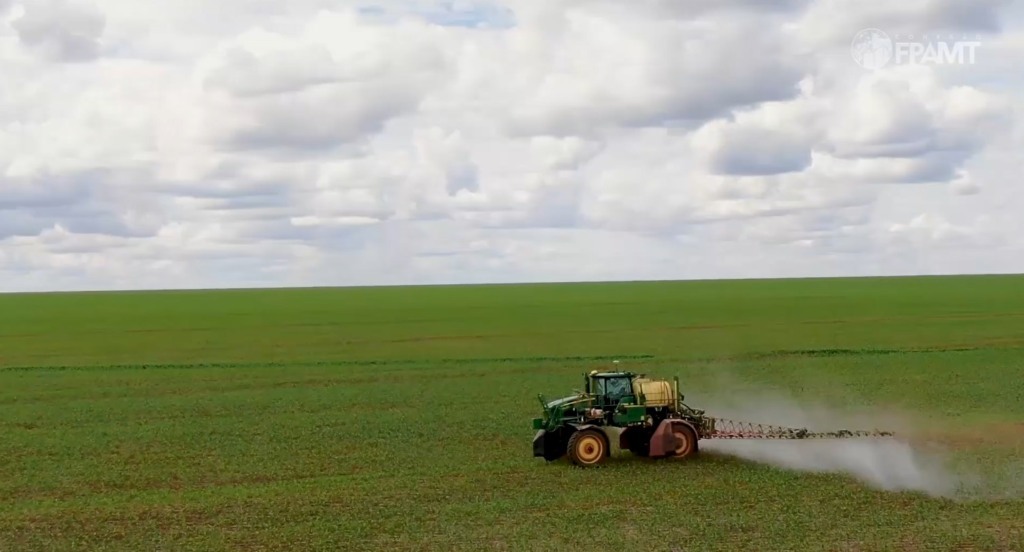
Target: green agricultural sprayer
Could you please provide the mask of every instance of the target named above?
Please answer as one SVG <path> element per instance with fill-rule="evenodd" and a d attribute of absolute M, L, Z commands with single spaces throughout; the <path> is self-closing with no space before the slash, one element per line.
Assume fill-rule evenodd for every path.
<path fill-rule="evenodd" d="M 703 439 L 807 439 L 894 436 L 890 431 L 848 431 L 818 432 L 756 423 L 740 422 L 707 416 L 704 411 L 688 407 L 679 391 L 678 376 L 671 382 L 625 371 L 603 372 L 593 371 L 584 376 L 585 389 L 566 397 L 548 401 L 542 395 L 538 396 L 543 408 L 543 416 L 533 419 L 533 427 L 537 432 L 533 440 L 533 455 L 549 461 L 557 460 L 567 455 L 573 464 L 584 467 L 598 465 L 609 456 L 611 443 L 616 438 L 620 448 L 639 456 L 657 458 L 686 458 L 698 453 L 698 442 Z"/>

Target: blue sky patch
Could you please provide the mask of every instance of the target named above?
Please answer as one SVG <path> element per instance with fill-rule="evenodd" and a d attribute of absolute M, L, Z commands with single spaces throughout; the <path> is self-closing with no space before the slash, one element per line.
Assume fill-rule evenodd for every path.
<path fill-rule="evenodd" d="M 509 8 L 497 2 L 484 0 L 411 0 L 402 2 L 366 2 L 358 8 L 361 14 L 376 18 L 388 19 L 405 15 L 413 15 L 418 16 L 434 24 L 452 27 L 483 28 L 508 28 L 516 25 L 515 13 Z"/>

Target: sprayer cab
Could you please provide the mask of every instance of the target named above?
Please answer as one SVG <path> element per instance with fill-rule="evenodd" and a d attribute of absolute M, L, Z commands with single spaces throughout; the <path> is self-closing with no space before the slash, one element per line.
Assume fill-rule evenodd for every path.
<path fill-rule="evenodd" d="M 585 384 L 586 394 L 594 396 L 596 404 L 600 407 L 613 410 L 623 399 L 628 399 L 628 403 L 636 403 L 636 394 L 633 388 L 633 381 L 636 375 L 628 372 L 609 372 L 601 373 L 593 371 L 585 377 Z"/>

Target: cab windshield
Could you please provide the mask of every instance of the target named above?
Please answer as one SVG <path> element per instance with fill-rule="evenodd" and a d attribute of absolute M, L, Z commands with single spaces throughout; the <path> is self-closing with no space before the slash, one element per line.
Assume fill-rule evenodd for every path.
<path fill-rule="evenodd" d="M 607 380 L 606 392 L 605 392 L 607 396 L 614 399 L 618 399 L 625 395 L 630 394 L 629 378 L 611 378 Z"/>

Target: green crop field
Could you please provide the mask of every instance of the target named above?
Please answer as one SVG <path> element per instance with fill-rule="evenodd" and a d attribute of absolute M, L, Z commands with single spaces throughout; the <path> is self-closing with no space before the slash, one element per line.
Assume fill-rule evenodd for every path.
<path fill-rule="evenodd" d="M 0 295 L 0 551 L 135 550 L 1023 550 L 1024 537 L 1024 276 L 953 277 L 339 289 L 200 291 Z M 914 443 L 914 457 L 897 444 L 765 443 L 733 448 L 702 440 L 700 457 L 686 461 L 640 459 L 617 450 L 606 466 L 588 471 L 531 457 L 531 418 L 539 414 L 538 392 L 556 398 L 582 386 L 582 372 L 610 367 L 613 358 L 624 368 L 663 377 L 679 376 L 688 405 L 748 413 L 786 424 L 803 408 L 809 422 L 853 424 L 856 419 L 889 423 Z"/>

